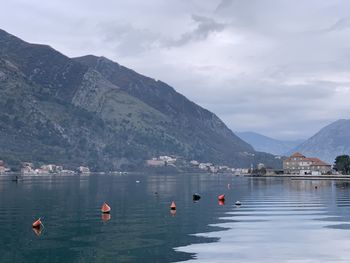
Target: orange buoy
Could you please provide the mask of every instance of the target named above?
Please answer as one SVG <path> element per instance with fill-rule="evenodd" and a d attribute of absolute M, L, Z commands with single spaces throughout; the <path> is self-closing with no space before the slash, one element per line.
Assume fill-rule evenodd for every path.
<path fill-rule="evenodd" d="M 176 205 L 174 201 L 172 201 L 170 208 L 172 210 L 176 210 Z"/>
<path fill-rule="evenodd" d="M 111 208 L 110 207 L 105 201 L 103 205 L 102 204 L 101 212 L 104 213 L 110 213 Z"/>
<path fill-rule="evenodd" d="M 218 200 L 218 204 L 221 206 L 225 205 L 225 200 Z"/>
<path fill-rule="evenodd" d="M 224 201 L 225 199 L 225 195 L 223 194 L 221 195 L 219 195 L 218 198 L 219 201 Z"/>
<path fill-rule="evenodd" d="M 39 218 L 39 219 L 33 222 L 32 227 L 35 228 L 40 228 L 42 225 L 41 218 Z"/>

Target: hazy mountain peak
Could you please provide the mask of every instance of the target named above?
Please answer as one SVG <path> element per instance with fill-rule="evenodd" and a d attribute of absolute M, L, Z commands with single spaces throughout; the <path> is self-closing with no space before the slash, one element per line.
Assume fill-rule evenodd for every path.
<path fill-rule="evenodd" d="M 260 151 L 267 152 L 273 154 L 280 155 L 284 155 L 290 151 L 290 150 L 298 145 L 304 141 L 302 140 L 286 141 L 274 139 L 264 135 L 255 132 L 247 131 L 245 132 L 236 132 L 237 135 L 244 140 L 253 146 L 255 150 Z"/>
<path fill-rule="evenodd" d="M 308 156 L 312 156 L 317 157 L 321 159 L 330 163 L 334 163 L 335 157 L 342 154 L 350 154 L 350 119 L 340 119 L 326 126 L 299 146 L 293 150 L 299 151 Z"/>

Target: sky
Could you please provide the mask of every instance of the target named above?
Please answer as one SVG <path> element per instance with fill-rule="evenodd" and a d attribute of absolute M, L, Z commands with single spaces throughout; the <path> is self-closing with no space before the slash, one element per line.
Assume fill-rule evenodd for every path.
<path fill-rule="evenodd" d="M 29 42 L 47 44 L 70 57 L 92 54 L 107 57 L 142 74 L 164 81 L 191 100 L 215 113 L 234 131 L 254 131 L 279 139 L 299 139 L 311 136 L 324 126 L 340 118 L 348 119 L 350 115 L 350 0 L 310 0 L 306 1 L 284 0 L 119 0 L 12 0 L 1 3 L 0 16 L 0 28 Z"/>

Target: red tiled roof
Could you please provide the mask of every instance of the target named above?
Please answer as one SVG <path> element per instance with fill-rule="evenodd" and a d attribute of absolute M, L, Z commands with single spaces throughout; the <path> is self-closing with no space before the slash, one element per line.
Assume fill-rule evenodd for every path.
<path fill-rule="evenodd" d="M 318 158 L 312 157 L 306 157 L 301 154 L 297 152 L 292 155 L 293 156 L 288 157 L 285 161 L 292 161 L 292 158 L 295 157 L 300 157 L 298 158 L 302 157 L 303 159 L 303 161 L 308 161 L 312 162 L 311 165 L 316 166 L 331 166 L 330 164 L 326 163 Z"/>
<path fill-rule="evenodd" d="M 305 156 L 298 152 L 296 152 L 292 154 L 291 157 L 305 157 Z"/>
<path fill-rule="evenodd" d="M 284 161 L 291 161 L 293 157 L 303 158 L 307 158 L 305 156 L 298 152 L 296 152 L 294 153 Z"/>
<path fill-rule="evenodd" d="M 328 164 L 321 160 L 317 158 L 312 158 L 312 157 L 310 158 L 305 158 L 306 161 L 310 161 L 313 163 L 310 165 L 317 166 L 330 166 L 332 165 Z"/>

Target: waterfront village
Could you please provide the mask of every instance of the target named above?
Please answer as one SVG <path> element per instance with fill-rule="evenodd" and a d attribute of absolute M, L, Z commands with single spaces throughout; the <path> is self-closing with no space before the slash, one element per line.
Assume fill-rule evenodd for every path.
<path fill-rule="evenodd" d="M 209 162 L 204 163 L 194 160 L 189 161 L 190 166 L 195 167 L 202 171 L 213 173 L 225 172 L 230 173 L 237 175 L 263 175 L 267 176 L 280 175 L 310 175 L 314 176 L 325 175 L 339 175 L 339 173 L 332 168 L 332 165 L 325 162 L 315 157 L 307 157 L 297 152 L 287 158 L 283 159 L 283 170 L 274 169 L 267 167 L 262 163 L 257 164 L 255 167 L 252 165 L 248 168 L 232 168 L 228 166 L 222 165 L 215 165 Z M 155 167 L 171 166 L 176 167 L 177 160 L 177 156 L 160 156 L 147 161 L 147 165 Z M 274 158 L 282 159 L 282 157 L 277 156 Z"/>
<path fill-rule="evenodd" d="M 254 168 L 252 164 L 250 168 L 234 168 L 224 165 L 218 165 L 208 162 L 203 163 L 196 160 L 186 161 L 182 157 L 174 156 L 159 156 L 146 161 L 146 167 L 155 169 L 163 167 L 169 168 L 173 167 L 179 171 L 200 171 L 210 173 L 231 173 L 235 175 L 253 175 L 257 176 L 292 175 L 292 176 L 301 175 L 305 176 L 310 175 L 314 176 L 325 175 L 339 175 L 339 173 L 333 169 L 332 165 L 314 157 L 307 157 L 300 153 L 295 153 L 287 158 L 283 158 L 283 169 L 282 170 L 274 169 L 267 167 L 262 163 L 257 164 Z M 21 174 L 26 175 L 62 174 L 90 174 L 90 168 L 85 166 L 80 166 L 75 170 L 66 170 L 60 165 L 51 164 L 43 165 L 37 168 L 34 167 L 33 163 L 27 162 L 21 162 Z M 12 173 L 11 170 L 6 166 L 4 161 L 0 160 L 0 174 Z M 280 156 L 276 156 L 276 158 L 282 159 Z"/>
<path fill-rule="evenodd" d="M 77 174 L 87 174 L 91 173 L 89 167 L 84 166 L 80 166 L 75 170 L 69 170 L 63 169 L 63 166 L 59 165 L 52 164 L 42 165 L 38 168 L 35 168 L 33 163 L 27 162 L 22 162 L 21 164 L 21 168 L 20 173 L 23 175 L 35 175 L 56 174 L 65 174 L 67 175 L 72 174 L 70 175 Z M 12 172 L 10 168 L 6 167 L 6 166 L 4 161 L 0 160 L 0 174 L 4 174 Z"/>

